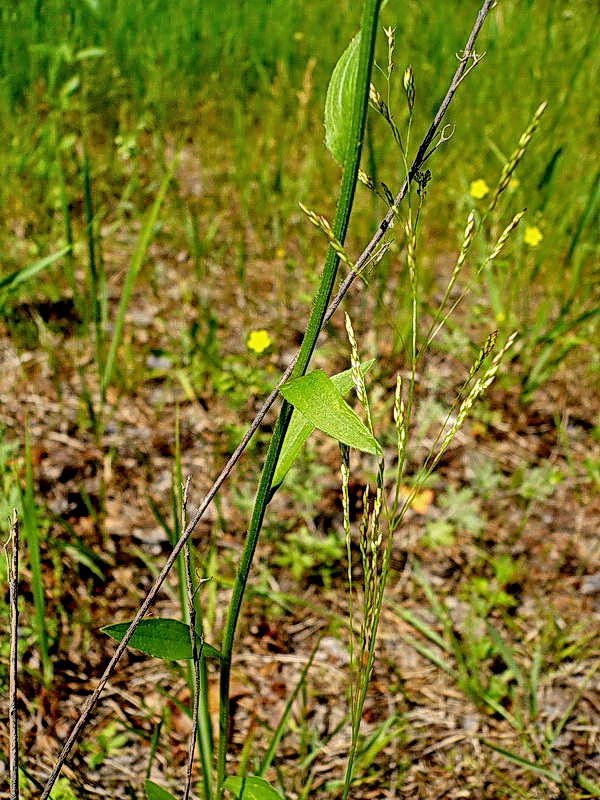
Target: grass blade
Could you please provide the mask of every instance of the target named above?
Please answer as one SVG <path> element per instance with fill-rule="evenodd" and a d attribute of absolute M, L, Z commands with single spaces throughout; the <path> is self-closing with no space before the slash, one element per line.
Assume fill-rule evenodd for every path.
<path fill-rule="evenodd" d="M 41 564 L 41 556 L 37 512 L 35 500 L 34 484 L 29 429 L 25 430 L 25 464 L 26 468 L 25 483 L 25 492 L 19 487 L 19 491 L 22 508 L 23 528 L 25 532 L 28 548 L 31 573 L 31 586 L 34 603 L 35 615 L 35 624 L 42 666 L 43 679 L 46 687 L 52 682 L 53 670 L 49 652 L 48 632 L 46 626 L 45 600 Z"/>
<path fill-rule="evenodd" d="M 305 682 L 321 641 L 320 636 L 315 645 L 295 687 L 287 702 L 281 717 L 270 741 L 269 746 L 260 766 L 258 773 L 258 777 L 263 777 L 271 765 L 282 737 L 294 702 L 300 690 Z"/>
<path fill-rule="evenodd" d="M 122 337 L 126 313 L 137 277 L 146 256 L 147 251 L 154 235 L 154 228 L 171 179 L 178 162 L 176 157 L 164 177 L 156 197 L 146 217 L 132 258 L 125 279 L 115 320 L 113 333 L 105 365 L 102 373 L 101 386 L 101 392 L 104 396 L 112 378 L 118 349 Z"/>
<path fill-rule="evenodd" d="M 482 743 L 489 748 L 505 757 L 512 762 L 528 770 L 544 777 L 556 783 L 560 784 L 561 780 L 560 776 L 550 770 L 524 758 L 513 752 L 492 743 L 482 738 Z"/>

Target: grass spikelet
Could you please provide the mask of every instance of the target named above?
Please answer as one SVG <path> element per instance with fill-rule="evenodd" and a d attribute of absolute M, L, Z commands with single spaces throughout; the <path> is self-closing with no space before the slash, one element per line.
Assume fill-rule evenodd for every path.
<path fill-rule="evenodd" d="M 406 95 L 409 112 L 412 116 L 415 100 L 415 89 L 414 74 L 412 66 L 410 64 L 406 69 L 403 76 L 403 87 Z"/>
<path fill-rule="evenodd" d="M 358 399 L 365 411 L 367 418 L 369 428 L 373 433 L 373 427 L 369 403 L 363 374 L 361 368 L 357 343 L 351 321 L 349 315 L 345 312 L 345 325 L 351 348 L 351 365 L 352 375 Z"/>
<path fill-rule="evenodd" d="M 502 250 L 506 242 L 514 230 L 518 225 L 526 212 L 525 209 L 516 214 L 508 225 L 504 230 L 498 239 L 496 244 L 490 255 L 487 258 L 485 263 L 488 264 L 495 260 Z"/>
<path fill-rule="evenodd" d="M 396 142 L 404 154 L 404 147 L 400 132 L 394 120 L 388 104 L 384 101 L 379 92 L 373 83 L 370 84 L 369 101 L 373 109 L 382 116 L 389 126 Z"/>
<path fill-rule="evenodd" d="M 396 28 L 391 26 L 387 28 L 384 27 L 384 31 L 388 44 L 388 63 L 387 76 L 389 81 L 392 72 L 394 68 L 393 58 L 395 47 L 395 38 Z"/>
<path fill-rule="evenodd" d="M 527 148 L 534 134 L 540 123 L 541 118 L 545 111 L 547 106 L 547 102 L 543 102 L 536 110 L 530 123 L 520 138 L 516 149 L 507 163 L 503 167 L 499 181 L 490 203 L 488 211 L 492 211 L 495 207 L 501 194 L 508 186 L 512 175 L 524 155 Z"/>
<path fill-rule="evenodd" d="M 398 375 L 396 381 L 396 386 L 394 400 L 394 419 L 396 430 L 397 446 L 399 462 L 404 455 L 406 444 L 406 432 L 405 421 L 406 413 L 405 404 L 402 395 L 402 377 Z"/>
<path fill-rule="evenodd" d="M 435 458 L 432 469 L 443 454 L 462 426 L 474 403 L 486 390 L 490 386 L 494 379 L 505 355 L 512 346 L 518 334 L 514 331 L 508 338 L 501 350 L 497 353 L 490 365 L 480 378 L 474 382 L 465 398 L 460 405 L 454 422 L 443 438 L 438 453 Z M 475 362 L 478 366 L 470 371 L 468 381 L 481 365 L 495 344 L 496 336 L 493 332 L 486 341 Z"/>
<path fill-rule="evenodd" d="M 416 233 L 412 223 L 412 219 L 409 215 L 405 228 L 405 231 L 407 239 L 407 260 L 409 271 L 410 282 L 412 287 L 416 287 Z"/>
<path fill-rule="evenodd" d="M 306 215 L 311 223 L 321 230 L 327 238 L 330 245 L 337 254 L 341 262 L 351 270 L 353 267 L 353 262 L 345 249 L 336 237 L 328 220 L 324 216 L 319 215 L 305 207 L 301 202 L 299 204 L 302 210 Z"/>
<path fill-rule="evenodd" d="M 359 169 L 358 178 L 361 183 L 368 189 L 373 193 L 377 194 L 377 188 L 372 178 L 362 169 Z"/>
<path fill-rule="evenodd" d="M 477 357 L 470 370 L 467 380 L 467 384 L 481 367 L 481 366 L 490 353 L 494 350 L 497 340 L 498 334 L 498 330 L 496 329 L 489 334 Z"/>

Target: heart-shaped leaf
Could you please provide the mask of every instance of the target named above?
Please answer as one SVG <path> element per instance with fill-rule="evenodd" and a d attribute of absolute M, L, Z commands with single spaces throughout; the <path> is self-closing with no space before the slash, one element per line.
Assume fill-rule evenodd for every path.
<path fill-rule="evenodd" d="M 189 626 L 180 621 L 166 618 L 152 618 L 140 621 L 127 646 L 140 650 L 148 655 L 169 660 L 193 659 Z M 131 623 L 124 622 L 103 627 L 101 631 L 117 641 L 122 640 Z M 220 653 L 212 646 L 204 643 L 202 650 L 202 655 L 211 658 L 220 658 Z M 198 650 L 202 644 L 198 640 Z"/>
<path fill-rule="evenodd" d="M 282 447 L 273 481 L 273 491 L 278 488 L 301 451 L 305 443 L 316 427 L 298 409 L 294 409 Z M 353 386 L 352 370 L 347 370 L 331 377 L 332 381 L 342 396 L 348 395 Z M 361 365 L 361 371 L 364 376 L 373 364 L 375 360 L 371 360 Z"/>
<path fill-rule="evenodd" d="M 313 425 L 337 440 L 353 448 L 376 455 L 382 455 L 381 447 L 369 430 L 345 401 L 333 382 L 322 370 L 317 370 L 307 375 L 293 380 L 282 386 L 280 391 L 284 398 L 303 414 Z"/>
<path fill-rule="evenodd" d="M 352 115 L 354 104 L 359 60 L 360 38 L 359 32 L 352 40 L 337 62 L 332 73 L 327 92 L 324 117 L 326 145 L 337 162 L 343 165 L 350 136 Z"/>
<path fill-rule="evenodd" d="M 169 792 L 157 784 L 150 780 L 146 780 L 144 786 L 147 800 L 175 800 L 175 797 Z"/>
<path fill-rule="evenodd" d="M 227 778 L 224 784 L 225 788 L 232 792 L 238 800 L 285 800 L 280 793 L 273 788 L 265 779 L 254 776 L 246 776 L 245 778 L 234 776 Z"/>

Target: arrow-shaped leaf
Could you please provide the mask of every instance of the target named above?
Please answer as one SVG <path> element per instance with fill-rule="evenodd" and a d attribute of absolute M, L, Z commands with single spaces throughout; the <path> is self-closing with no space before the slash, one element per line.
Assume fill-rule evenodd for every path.
<path fill-rule="evenodd" d="M 178 620 L 163 618 L 141 620 L 128 643 L 128 646 L 139 650 L 148 655 L 168 660 L 189 659 L 193 658 L 189 626 Z M 117 641 L 122 640 L 131 623 L 124 622 L 103 627 L 101 631 Z M 198 650 L 202 645 L 202 656 L 212 658 L 220 658 L 220 654 L 213 646 L 198 641 Z"/>
<path fill-rule="evenodd" d="M 175 800 L 174 796 L 169 792 L 157 784 L 150 780 L 146 780 L 144 786 L 147 800 Z"/>
<path fill-rule="evenodd" d="M 315 429 L 315 425 L 306 418 L 298 409 L 294 409 L 282 447 L 273 481 L 273 492 L 282 483 L 287 473 L 300 453 L 307 440 Z M 352 370 L 347 370 L 331 377 L 332 381 L 342 396 L 348 395 L 353 386 Z M 374 359 L 361 364 L 361 371 L 364 376 L 374 363 Z"/>
<path fill-rule="evenodd" d="M 331 378 L 321 370 L 316 370 L 310 374 L 293 380 L 282 386 L 280 391 L 284 398 L 303 414 L 314 426 L 341 442 L 356 449 L 376 455 L 382 454 L 379 443 L 356 414 L 344 400 Z"/>

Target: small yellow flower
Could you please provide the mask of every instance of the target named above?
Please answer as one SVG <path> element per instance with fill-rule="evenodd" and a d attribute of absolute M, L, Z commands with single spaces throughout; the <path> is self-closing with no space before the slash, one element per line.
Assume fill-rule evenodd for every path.
<path fill-rule="evenodd" d="M 527 226 L 525 230 L 524 237 L 524 242 L 531 247 L 535 247 L 539 245 L 543 238 L 543 234 L 539 227 L 535 226 Z"/>
<path fill-rule="evenodd" d="M 251 332 L 247 340 L 247 348 L 258 354 L 260 354 L 270 347 L 272 343 L 271 337 L 267 331 L 262 329 Z"/>
<path fill-rule="evenodd" d="M 428 512 L 434 498 L 434 492 L 430 489 L 423 489 L 414 496 L 410 504 L 411 509 L 420 515 L 426 515 Z M 411 495 L 411 491 L 410 487 L 402 485 L 401 488 L 401 492 L 404 498 L 408 498 Z"/>
<path fill-rule="evenodd" d="M 517 189 L 520 185 L 520 183 L 519 179 L 513 177 L 509 182 L 508 187 L 509 189 L 513 190 Z"/>
<path fill-rule="evenodd" d="M 498 312 L 500 313 L 496 314 L 496 321 L 499 323 L 501 323 L 505 321 L 506 319 L 506 314 L 503 312 Z"/>
<path fill-rule="evenodd" d="M 482 199 L 489 193 L 490 189 L 486 181 L 482 179 L 474 180 L 470 185 L 470 193 L 473 198 L 478 199 Z"/>
<path fill-rule="evenodd" d="M 285 257 L 286 253 L 285 249 L 283 247 L 279 247 L 276 251 L 275 255 L 278 259 L 282 259 Z"/>

